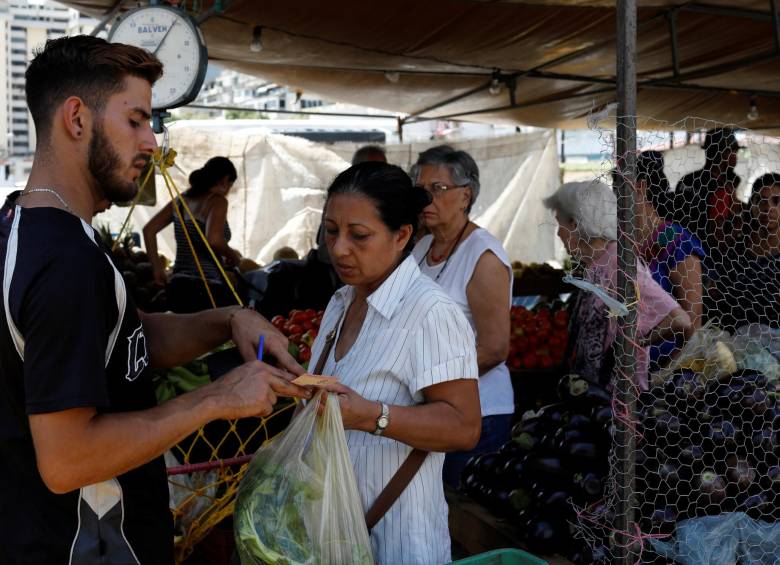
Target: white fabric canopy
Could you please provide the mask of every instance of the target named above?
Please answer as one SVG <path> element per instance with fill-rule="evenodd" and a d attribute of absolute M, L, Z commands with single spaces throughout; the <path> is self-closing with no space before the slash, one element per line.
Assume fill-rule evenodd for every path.
<path fill-rule="evenodd" d="M 238 171 L 238 178 L 229 196 L 230 204 L 228 219 L 233 233 L 231 244 L 243 254 L 265 264 L 271 261 L 274 251 L 283 246 L 290 246 L 302 255 L 314 246 L 326 189 L 336 175 L 348 167 L 356 144 L 322 145 L 298 138 L 270 133 L 262 128 L 231 130 L 229 123 L 220 127 L 191 122 L 186 124 L 173 124 L 170 128 L 170 145 L 177 151 L 176 168 L 172 175 L 181 191 L 188 187 L 186 176 L 212 156 L 221 155 L 231 158 Z M 476 222 L 487 229 L 502 241 L 511 259 L 539 262 L 560 257 L 560 242 L 556 239 L 553 219 L 541 204 L 542 199 L 553 192 L 559 183 L 558 158 L 554 133 L 550 130 L 525 134 L 452 142 L 453 146 L 468 151 L 480 166 L 482 189 L 472 214 Z M 419 152 L 441 142 L 388 145 L 387 154 L 390 162 L 408 170 Z M 140 232 L 146 222 L 169 198 L 162 178 L 157 176 L 157 207 L 138 207 L 132 217 L 132 229 Z M 108 222 L 114 232 L 118 230 L 127 213 L 127 208 L 115 208 L 97 217 L 95 223 Z M 176 255 L 171 227 L 161 234 L 159 245 L 162 252 L 171 258 Z"/>

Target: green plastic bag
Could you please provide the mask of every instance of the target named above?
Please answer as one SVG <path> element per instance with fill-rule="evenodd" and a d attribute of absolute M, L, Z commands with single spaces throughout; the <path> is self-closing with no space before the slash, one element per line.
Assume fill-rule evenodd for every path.
<path fill-rule="evenodd" d="M 243 565 L 268 564 L 274 565 L 325 564 L 360 565 L 373 563 L 369 536 L 346 442 L 337 396 L 329 395 L 321 414 L 317 413 L 326 393 L 320 392 L 292 422 L 287 430 L 275 440 L 258 450 L 239 486 L 234 517 L 235 536 L 238 551 Z"/>

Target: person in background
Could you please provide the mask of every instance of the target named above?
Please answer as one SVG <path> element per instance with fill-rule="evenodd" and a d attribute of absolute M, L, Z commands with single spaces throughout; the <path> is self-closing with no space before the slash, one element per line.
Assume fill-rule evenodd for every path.
<path fill-rule="evenodd" d="M 237 177 L 235 166 L 226 157 L 213 157 L 201 168 L 191 172 L 189 179 L 190 188 L 181 195 L 194 216 L 192 219 L 179 198 L 175 202 L 178 212 L 174 209 L 174 202 L 168 202 L 143 228 L 144 239 L 148 255 L 154 271 L 155 282 L 162 286 L 168 283 L 167 290 L 169 305 L 172 311 L 182 313 L 199 311 L 212 306 L 196 264 L 197 257 L 217 306 L 235 305 L 236 300 L 225 283 L 219 269 L 195 227 L 195 221 L 225 269 L 230 269 L 239 265 L 242 258 L 240 253 L 229 246 L 231 234 L 227 220 L 228 204 L 227 196 Z M 173 222 L 176 242 L 176 255 L 171 280 L 166 281 L 163 263 L 158 253 L 157 234 Z M 194 255 L 187 240 L 187 234 L 195 250 Z M 178 216 L 184 219 L 184 227 Z"/>
<path fill-rule="evenodd" d="M 448 454 L 444 469 L 444 481 L 457 487 L 461 472 L 469 458 L 476 454 L 494 451 L 509 440 L 514 409 L 514 394 L 508 369 L 505 363 L 509 348 L 512 269 L 506 252 L 500 242 L 487 231 L 471 221 L 468 216 L 480 192 L 479 168 L 469 154 L 445 145 L 432 148 L 420 154 L 410 173 L 415 184 L 432 194 L 432 203 L 422 211 L 422 220 L 431 233 L 418 241 L 412 252 L 422 272 L 438 283 L 459 306 L 475 331 L 479 374 L 479 392 L 482 414 L 482 436 L 474 450 Z"/>
<path fill-rule="evenodd" d="M 275 251 L 272 257 L 273 261 L 280 260 L 298 260 L 299 258 L 298 253 L 292 248 L 288 246 L 285 246 L 280 248 Z"/>
<path fill-rule="evenodd" d="M 749 219 L 745 227 L 744 252 L 730 263 L 727 268 L 720 271 L 711 289 L 707 300 L 708 316 L 716 321 L 722 328 L 732 331 L 749 324 L 757 324 L 777 330 L 780 326 L 780 173 L 767 173 L 756 180 L 752 187 L 749 203 Z"/>
<path fill-rule="evenodd" d="M 559 225 L 558 234 L 569 254 L 584 267 L 586 281 L 609 293 L 614 299 L 621 300 L 616 292 L 617 282 L 617 200 L 612 188 L 598 181 L 565 183 L 551 196 L 544 200 L 545 206 L 553 212 Z M 610 317 L 606 305 L 594 292 L 579 290 L 571 324 L 573 351 L 570 370 L 589 380 L 604 385 L 610 384 L 614 367 L 614 354 L 612 349 L 617 329 L 616 318 Z M 649 346 L 668 340 L 683 341 L 691 335 L 693 327 L 687 313 L 653 278 L 642 260 L 637 260 L 638 326 L 639 348 L 636 353 L 637 362 L 636 375 L 638 385 L 645 391 L 648 387 Z"/>
<path fill-rule="evenodd" d="M 408 485 L 370 532 L 374 558 L 379 565 L 437 565 L 451 562 L 447 507 L 441 482 L 445 451 L 471 449 L 479 439 L 480 417 L 477 387 L 477 358 L 472 331 L 460 308 L 440 287 L 421 273 L 416 260 L 409 255 L 419 213 L 429 201 L 429 195 L 413 186 L 408 175 L 398 167 L 381 163 L 361 163 L 339 174 L 329 188 L 324 216 L 326 244 L 334 265 L 345 286 L 335 293 L 324 314 L 320 332 L 311 350 L 314 364 L 325 350 L 326 335 L 336 329 L 336 337 L 325 358 L 323 373 L 339 377 L 340 383 L 325 388 L 338 395 L 349 450 L 364 510 L 368 510 L 414 447 L 429 452 Z"/>
<path fill-rule="evenodd" d="M 386 163 L 387 161 L 386 155 L 384 150 L 381 146 L 375 145 L 367 145 L 360 148 L 354 153 L 351 164 L 354 165 L 364 162 L 368 162 L 373 161 Z"/>
<path fill-rule="evenodd" d="M 636 208 L 638 213 L 637 240 L 640 244 L 640 255 L 647 265 L 653 278 L 665 291 L 673 296 L 688 315 L 694 330 L 701 328 L 703 315 L 703 266 L 706 253 L 700 240 L 680 225 L 662 218 L 657 211 L 659 196 L 668 194 L 669 184 L 664 171 L 664 158 L 661 152 L 648 151 L 641 153 L 637 161 L 636 194 Z M 664 365 L 679 345 L 672 341 L 665 341 L 660 344 L 651 346 L 650 356 L 652 363 Z"/>
<path fill-rule="evenodd" d="M 735 192 L 740 182 L 740 178 L 735 172 L 740 147 L 733 130 L 726 128 L 718 128 L 707 132 L 702 147 L 705 151 L 705 163 L 704 168 L 685 175 L 678 183 L 671 201 L 672 218 L 668 218 L 694 234 L 707 245 L 710 252 L 718 252 L 721 242 L 717 234 L 731 231 L 730 223 L 734 220 Z"/>

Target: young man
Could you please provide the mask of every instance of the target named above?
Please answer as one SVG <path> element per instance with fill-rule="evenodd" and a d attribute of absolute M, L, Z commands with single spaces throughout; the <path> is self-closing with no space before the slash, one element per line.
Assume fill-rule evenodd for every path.
<path fill-rule="evenodd" d="M 0 505 L 4 519 L 0 534 L 0 563 L 79 563 L 171 563 L 173 535 L 162 452 L 209 421 L 269 414 L 278 396 L 308 397 L 310 393 L 289 383 L 290 374 L 253 360 L 203 388 L 157 407 L 148 369 L 178 365 L 233 338 L 247 361 L 255 358 L 259 335 L 264 334 L 266 346 L 293 374 L 303 371 L 286 352 L 286 339 L 258 314 L 235 307 L 189 315 L 143 314 L 136 310 L 120 276 L 89 223 L 94 213 L 108 202 L 130 200 L 138 189 L 136 180 L 157 145 L 149 124 L 152 85 L 163 72 L 158 59 L 143 50 L 86 36 L 50 40 L 26 70 L 27 102 L 36 126 L 38 143 L 28 186 L 3 208 L 0 218 L 0 259 L 3 265 L 2 303 L 4 310 L 0 322 L 0 460 L 3 464 Z"/>

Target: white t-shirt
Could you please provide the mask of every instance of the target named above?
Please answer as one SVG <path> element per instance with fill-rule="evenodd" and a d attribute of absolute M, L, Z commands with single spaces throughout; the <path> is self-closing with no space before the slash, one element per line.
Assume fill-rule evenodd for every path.
<path fill-rule="evenodd" d="M 426 235 L 418 242 L 412 252 L 423 274 L 436 281 L 459 306 L 468 320 L 472 328 L 476 332 L 473 316 L 470 310 L 466 292 L 479 259 L 486 251 L 492 252 L 500 261 L 506 265 L 510 273 L 510 289 L 509 304 L 511 304 L 512 272 L 511 265 L 502 244 L 485 229 L 479 228 L 469 234 L 456 248 L 443 272 L 445 262 L 430 266 L 425 258 L 433 240 L 433 235 Z M 480 399 L 483 417 L 493 415 L 510 414 L 514 413 L 514 395 L 509 371 L 505 363 L 501 363 L 480 377 L 479 382 Z M 439 280 L 435 278 L 441 273 Z"/>
<path fill-rule="evenodd" d="M 478 379 L 474 334 L 455 302 L 437 285 L 421 274 L 413 258 L 409 256 L 368 298 L 368 310 L 358 337 L 345 356 L 336 363 L 334 345 L 323 368 L 323 374 L 335 376 L 365 398 L 393 405 L 412 406 L 423 402 L 423 389 L 435 384 L 463 378 Z M 372 549 L 377 563 L 390 565 L 401 564 L 437 565 L 451 562 L 448 523 L 448 508 L 444 497 L 442 474 L 444 454 L 432 452 L 399 498 L 371 532 Z M 346 431 L 346 437 L 364 510 L 367 511 L 411 451 L 411 447 L 387 437 L 356 431 Z M 324 314 L 320 333 L 312 348 L 312 362 L 317 363 L 324 345 L 324 336 L 341 323 L 343 314 L 354 298 L 354 287 L 346 286 L 339 290 L 331 300 Z"/>

